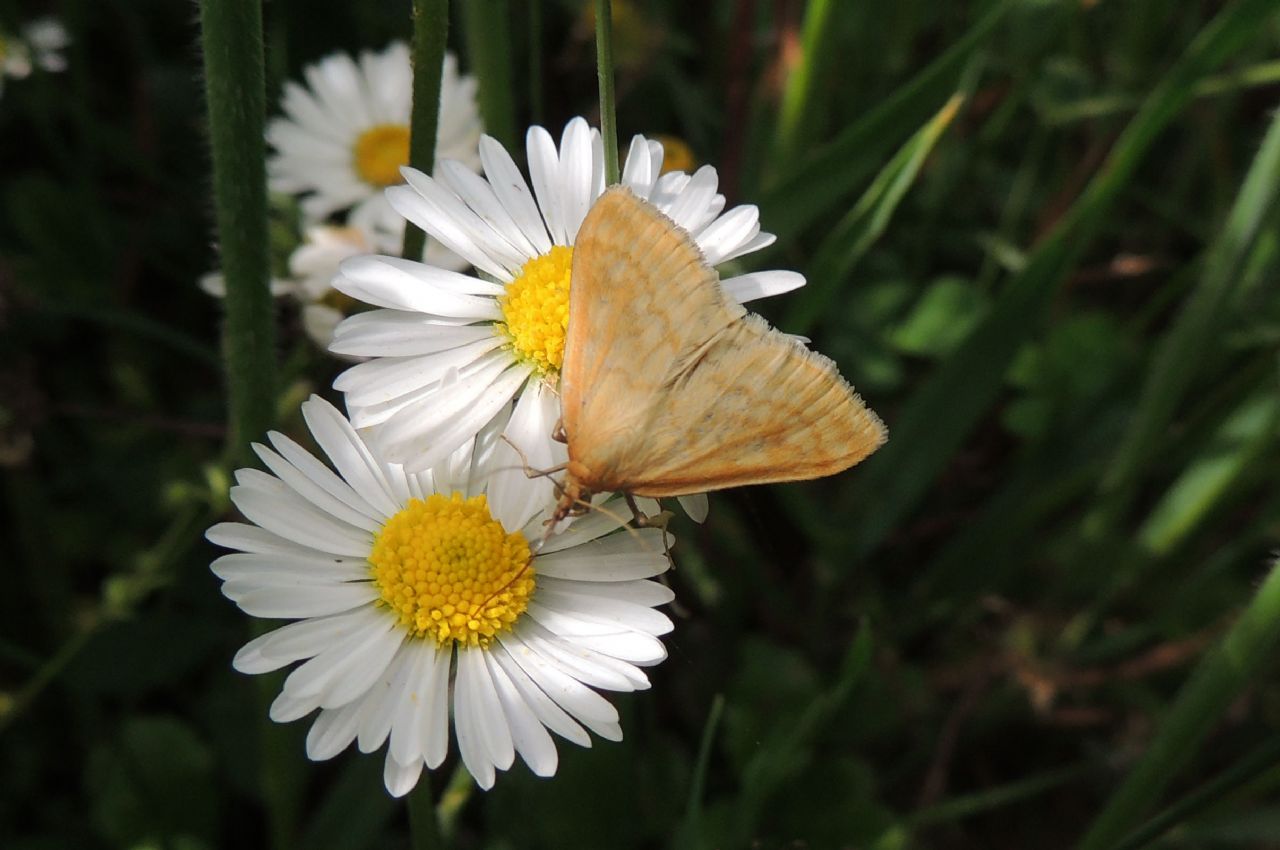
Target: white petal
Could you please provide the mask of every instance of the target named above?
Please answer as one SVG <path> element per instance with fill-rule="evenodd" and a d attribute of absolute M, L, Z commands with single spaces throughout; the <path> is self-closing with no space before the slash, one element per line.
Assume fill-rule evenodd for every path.
<path fill-rule="evenodd" d="M 365 557 L 371 549 L 372 535 L 322 512 L 282 487 L 273 492 L 259 486 L 255 485 L 237 485 L 230 489 L 230 499 L 247 518 L 264 528 L 294 542 L 339 555 L 358 558 Z"/>
<path fill-rule="evenodd" d="M 501 234 L 507 243 L 521 253 L 526 261 L 543 253 L 533 244 L 489 183 L 461 164 L 454 161 L 440 162 L 437 170 L 440 178 L 469 208 L 495 232 Z"/>
<path fill-rule="evenodd" d="M 709 511 L 709 500 L 706 493 L 697 493 L 684 496 L 676 497 L 679 503 L 691 520 L 700 524 L 706 521 Z"/>
<path fill-rule="evenodd" d="M 487 487 L 489 504 L 493 516 L 509 531 L 521 529 L 536 515 L 554 506 L 556 499 L 553 480 L 546 476 L 530 478 L 525 467 L 526 460 L 531 471 L 547 470 L 567 460 L 567 448 L 550 437 L 560 415 L 559 397 L 541 380 L 533 379 L 519 397 L 509 421 L 503 433 L 505 440 L 496 445 L 490 468 L 480 473 L 489 472 Z M 513 445 L 525 453 L 525 461 L 521 458 Z"/>
<path fill-rule="evenodd" d="M 336 558 L 319 555 L 235 553 L 219 557 L 210 566 L 212 572 L 224 581 L 243 580 L 250 584 L 274 585 L 299 583 L 304 584 L 330 584 L 342 582 L 369 580 L 369 563 L 363 558 Z"/>
<path fill-rule="evenodd" d="M 501 319 L 501 312 L 493 297 L 503 291 L 479 294 L 467 291 L 484 288 L 479 286 L 483 282 L 458 273 L 435 268 L 411 261 L 379 255 L 360 255 L 343 261 L 340 267 L 341 274 L 333 282 L 334 288 L 358 300 L 380 307 L 476 321 Z"/>
<path fill-rule="evenodd" d="M 497 642 L 490 646 L 488 660 L 500 666 L 515 687 L 526 704 L 544 726 L 567 740 L 585 747 L 591 747 L 590 735 L 543 691 L 511 657 L 506 648 Z"/>
<path fill-rule="evenodd" d="M 414 471 L 434 466 L 454 451 L 461 443 L 475 434 L 508 402 L 528 376 L 528 366 L 507 366 L 501 357 L 459 380 L 446 397 L 436 399 L 430 413 L 432 420 L 428 426 L 422 422 L 428 412 L 421 403 L 408 406 L 380 427 L 378 434 L 379 443 L 386 457 Z"/>
<path fill-rule="evenodd" d="M 335 756 L 343 750 L 354 740 L 362 706 L 361 702 L 354 702 L 337 709 L 323 709 L 308 732 L 306 739 L 306 750 L 308 757 L 314 761 L 326 760 Z"/>
<path fill-rule="evenodd" d="M 330 404 L 317 396 L 312 396 L 310 400 L 302 405 L 303 416 L 317 443 L 333 463 L 341 476 L 366 502 L 389 518 L 401 508 L 394 498 L 385 474 L 349 421 Z"/>
<path fill-rule="evenodd" d="M 548 539 L 538 550 L 540 555 L 565 550 L 614 532 L 625 527 L 625 523 L 618 518 L 600 511 L 593 511 L 574 519 L 570 524 Z"/>
<path fill-rule="evenodd" d="M 557 637 L 530 619 L 526 618 L 520 621 L 515 631 L 524 644 L 563 671 L 587 685 L 614 691 L 630 691 L 646 687 L 648 682 L 638 682 L 632 670 L 622 669 L 630 666 L 586 649 L 574 646 Z"/>
<path fill-rule="evenodd" d="M 617 711 L 607 700 L 561 669 L 559 665 L 549 661 L 529 646 L 514 632 L 499 634 L 498 639 L 512 661 L 552 700 L 567 713 L 600 736 L 610 740 L 619 740 L 621 736 L 616 733 L 618 718 Z"/>
<path fill-rule="evenodd" d="M 555 773 L 558 763 L 558 757 L 554 743 L 544 727 L 504 671 L 487 652 L 481 654 L 508 725 L 515 749 L 534 774 L 540 776 L 550 776 Z"/>
<path fill-rule="evenodd" d="M 718 177 L 714 167 L 706 165 L 698 169 L 678 197 L 665 212 L 678 225 L 690 232 L 695 232 L 710 220 L 707 213 L 717 193 Z"/>
<path fill-rule="evenodd" d="M 273 553 L 286 554 L 318 554 L 319 550 L 293 543 L 271 532 L 254 525 L 236 522 L 226 522 L 213 525 L 205 534 L 206 539 L 217 545 L 232 549 L 263 554 Z"/>
<path fill-rule="evenodd" d="M 318 705 L 314 698 L 297 699 L 290 697 L 282 692 L 273 701 L 269 708 L 268 715 L 271 720 L 278 723 L 287 723 L 299 719 L 316 710 Z"/>
<path fill-rule="evenodd" d="M 805 277 L 801 274 L 792 271 L 774 270 L 744 274 L 720 281 L 727 295 L 740 303 L 745 303 L 752 300 L 784 293 L 797 289 L 805 285 Z"/>
<path fill-rule="evenodd" d="M 622 183 L 630 187 L 639 197 L 647 199 L 655 176 L 651 171 L 651 162 L 647 141 L 642 135 L 635 135 L 632 140 L 621 176 Z"/>
<path fill-rule="evenodd" d="M 540 576 L 588 581 L 609 582 L 646 578 L 665 572 L 669 565 L 663 546 L 663 531 L 655 528 L 632 529 L 600 539 L 583 543 L 563 551 L 538 555 L 534 561 L 534 568 Z"/>
<path fill-rule="evenodd" d="M 335 330 L 330 350 L 336 353 L 357 356 L 393 356 L 398 357 L 428 354 L 461 346 L 494 335 L 489 324 L 469 325 L 442 324 L 422 314 L 398 310 L 380 309 L 354 315 L 343 321 Z"/>
<path fill-rule="evenodd" d="M 560 160 L 553 140 L 548 132 L 540 126 L 533 126 L 527 131 L 526 140 L 527 158 L 531 179 L 541 213 L 554 244 L 563 245 L 569 244 L 566 234 L 565 217 L 561 207 L 560 184 Z"/>
<path fill-rule="evenodd" d="M 386 198 L 396 211 L 478 269 L 500 280 L 511 280 L 511 274 L 505 265 L 494 258 L 488 244 L 479 244 L 476 239 L 463 224 L 454 219 L 435 197 L 426 197 L 416 189 L 408 186 L 393 186 L 386 190 Z M 410 169 L 404 168 L 401 173 L 408 173 Z"/>
<path fill-rule="evenodd" d="M 285 459 L 323 489 L 361 515 L 379 523 L 384 517 L 375 505 L 371 504 L 348 483 L 290 438 L 277 432 L 270 432 L 268 436 L 276 450 Z"/>
<path fill-rule="evenodd" d="M 500 740 L 502 733 L 488 728 L 492 718 L 490 706 L 486 706 L 477 679 L 482 675 L 487 681 L 487 672 L 478 673 L 473 669 L 476 662 L 483 663 L 479 657 L 468 658 L 468 652 L 464 650 L 457 653 L 458 665 L 454 688 L 454 727 L 462 760 L 480 787 L 487 790 L 495 781 L 495 768 L 504 752 L 496 753 L 489 748 L 491 740 Z M 505 728 L 505 717 L 498 721 L 507 735 L 507 742 L 510 747 L 509 731 Z M 496 693 L 491 707 L 501 709 L 496 704 Z M 513 746 L 510 757 L 514 758 Z"/>
<path fill-rule="evenodd" d="M 484 135 L 480 140 L 479 151 L 485 173 L 495 193 L 534 248 L 537 255 L 548 253 L 552 245 L 544 222 L 527 184 L 505 148 L 494 139 Z"/>
<path fill-rule="evenodd" d="M 584 119 L 578 117 L 571 120 L 566 126 L 561 139 L 559 168 L 561 207 L 564 217 L 566 244 L 572 244 L 594 198 L 594 172 L 592 132 Z"/>
<path fill-rule="evenodd" d="M 233 660 L 233 668 L 240 672 L 251 674 L 270 672 L 302 659 L 313 657 L 351 634 L 360 624 L 362 617 L 350 613 L 304 620 L 280 627 L 251 641 L 238 651 Z"/>
<path fill-rule="evenodd" d="M 359 623 L 348 636 L 298 667 L 287 678 L 283 687 L 284 692 L 295 698 L 318 696 L 323 702 L 332 684 L 341 679 L 367 658 L 377 654 L 371 650 L 382 642 L 394 629 L 398 632 L 394 618 L 385 612 L 370 607 L 363 615 L 364 622 Z M 385 667 L 385 660 L 374 675 L 380 674 Z M 331 701 L 328 708 L 342 704 Z"/>
<path fill-rule="evenodd" d="M 384 784 L 390 794 L 397 798 L 402 797 L 414 788 L 419 780 L 423 767 L 423 762 L 419 758 L 408 765 L 404 765 L 396 761 L 389 751 L 384 763 Z"/>
<path fill-rule="evenodd" d="M 277 619 L 293 619 L 309 617 L 321 617 L 344 612 L 366 605 L 379 597 L 371 583 L 349 583 L 330 585 L 301 585 L 293 587 L 263 586 L 248 588 L 236 588 L 227 583 L 222 589 L 241 609 L 252 616 Z"/>
<path fill-rule="evenodd" d="M 451 370 L 461 370 L 483 361 L 488 353 L 502 346 L 504 342 L 495 334 L 491 332 L 474 341 L 457 347 L 428 354 L 404 358 L 382 357 L 350 367 L 334 381 L 334 388 L 345 393 L 349 406 L 366 407 L 391 401 L 407 394 L 430 386 L 438 382 Z"/>
<path fill-rule="evenodd" d="M 603 655 L 636 665 L 649 666 L 659 663 L 667 658 L 667 652 L 661 641 L 650 635 L 629 631 L 606 635 L 581 635 L 565 636 L 563 640 L 586 648 Z"/>
<path fill-rule="evenodd" d="M 383 523 L 368 516 L 372 512 L 366 503 L 363 512 L 352 505 L 362 501 L 352 489 L 320 464 L 320 471 L 308 463 L 305 472 L 286 460 L 275 452 L 258 443 L 253 443 L 252 448 L 265 465 L 287 486 L 318 509 L 353 526 L 375 533 Z M 270 432 L 269 437 L 274 441 L 287 439 L 277 432 Z"/>
<path fill-rule="evenodd" d="M 361 752 L 369 753 L 377 749 L 386 741 L 405 695 L 411 685 L 410 677 L 414 671 L 414 648 L 420 641 L 409 639 L 401 643 L 395 655 L 376 682 L 370 688 L 365 700 L 368 704 L 362 715 L 357 737 L 358 747 Z"/>
<path fill-rule="evenodd" d="M 434 644 L 423 640 L 410 640 L 405 643 L 403 650 L 409 654 L 406 684 L 391 724 L 389 751 L 401 765 L 424 761 L 429 756 L 428 740 L 441 734 L 432 730 L 441 729 L 446 746 L 448 717 L 447 692 L 449 657 L 448 651 L 439 650 Z"/>
<path fill-rule="evenodd" d="M 456 239 L 461 246 L 474 246 L 489 262 L 475 265 L 501 279 L 506 279 L 515 274 L 530 257 L 518 245 L 511 242 L 509 236 L 518 238 L 518 230 L 508 234 L 499 221 L 489 221 L 482 211 L 469 206 L 464 199 L 431 176 L 407 167 L 403 172 L 409 184 L 428 205 L 440 212 L 430 223 L 440 234 L 440 241 L 467 257 L 466 252 L 453 247 Z M 476 198 L 477 202 L 484 206 L 484 199 Z M 470 175 L 482 184 L 481 178 Z"/>

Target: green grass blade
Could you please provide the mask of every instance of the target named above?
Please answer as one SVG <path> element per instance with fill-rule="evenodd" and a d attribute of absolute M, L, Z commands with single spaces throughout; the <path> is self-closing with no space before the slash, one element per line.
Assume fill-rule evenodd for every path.
<path fill-rule="evenodd" d="M 809 332 L 821 316 L 826 314 L 853 269 L 885 231 L 894 212 L 918 176 L 921 167 L 957 114 L 964 100 L 963 94 L 955 94 L 897 153 L 875 178 L 858 202 L 826 238 L 815 254 L 803 299 L 797 300 L 782 325 L 791 333 L 804 334 Z"/>
<path fill-rule="evenodd" d="M 956 81 L 1013 4 L 1004 2 L 998 4 L 950 48 L 882 103 L 813 154 L 791 172 L 784 172 L 763 195 L 760 205 L 769 228 L 784 242 L 827 213 L 829 209 L 866 179 L 899 141 L 922 125 L 955 90 Z"/>
<path fill-rule="evenodd" d="M 855 552 L 864 554 L 877 546 L 902 517 L 912 510 L 1000 393 L 1008 366 L 1025 340 L 1039 327 L 1061 282 L 1103 222 L 1109 210 L 1160 133 L 1190 100 L 1194 84 L 1259 32 L 1260 22 L 1275 10 L 1267 0 L 1244 0 L 1227 8 L 1205 27 L 1156 89 L 1126 129 L 1079 200 L 1029 258 L 1026 268 L 1012 279 L 984 321 L 942 365 L 889 424 L 890 440 L 859 472 L 854 486 L 835 516 L 846 517 L 857 507 L 862 517 L 852 541 Z"/>
<path fill-rule="evenodd" d="M 1278 561 L 1247 608 L 1217 647 L 1202 659 L 1161 723 L 1147 751 L 1095 821 L 1079 845 L 1080 850 L 1103 850 L 1112 846 L 1129 831 L 1150 806 L 1158 799 L 1167 785 L 1195 754 L 1212 728 L 1271 656 L 1280 635 L 1280 565 Z"/>
<path fill-rule="evenodd" d="M 1280 736 L 1274 736 L 1211 781 L 1181 799 L 1134 831 L 1116 846 L 1113 850 L 1139 850 L 1157 840 L 1175 826 L 1185 821 L 1214 804 L 1233 791 L 1280 763 Z"/>
<path fill-rule="evenodd" d="M 1112 526 L 1127 507 L 1140 477 L 1154 454 L 1159 434 L 1168 427 L 1192 383 L 1208 361 L 1204 354 L 1212 349 L 1225 320 L 1223 308 L 1237 292 L 1265 220 L 1280 194 L 1280 113 L 1273 120 L 1246 177 L 1224 227 L 1209 250 L 1203 275 L 1175 322 L 1160 342 L 1128 431 L 1116 451 L 1100 488 L 1105 500 L 1088 524 L 1096 529 Z"/>
<path fill-rule="evenodd" d="M 775 145 L 775 155 L 779 161 L 789 161 L 802 142 L 802 132 L 811 117 L 812 103 L 818 75 L 837 29 L 833 24 L 832 15 L 838 4 L 833 0 L 812 0 L 806 5 L 801 38 L 801 50 L 796 64 L 789 70 L 780 107 Z"/>
<path fill-rule="evenodd" d="M 677 846 L 695 848 L 700 846 L 700 829 L 706 778 L 708 774 L 713 744 L 717 735 L 725 704 L 724 694 L 717 694 L 713 699 L 703 731 L 692 776 L 684 820 L 677 835 Z"/>

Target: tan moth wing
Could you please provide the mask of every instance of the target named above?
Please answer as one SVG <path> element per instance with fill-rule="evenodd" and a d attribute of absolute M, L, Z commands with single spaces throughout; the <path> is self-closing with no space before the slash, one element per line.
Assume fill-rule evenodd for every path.
<path fill-rule="evenodd" d="M 743 485 L 805 479 L 836 473 L 862 460 L 885 440 L 884 426 L 840 376 L 832 362 L 779 332 L 729 298 L 689 235 L 652 206 L 622 187 L 613 187 L 593 206 L 576 238 L 570 294 L 570 317 L 561 382 L 562 413 L 574 478 L 590 490 L 618 490 L 655 498 Z"/>

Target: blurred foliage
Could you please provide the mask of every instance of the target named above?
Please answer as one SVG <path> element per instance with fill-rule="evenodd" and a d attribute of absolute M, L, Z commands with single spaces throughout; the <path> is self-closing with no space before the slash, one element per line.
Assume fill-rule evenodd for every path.
<path fill-rule="evenodd" d="M 891 443 L 865 466 L 825 481 L 716 495 L 706 526 L 681 525 L 674 584 L 682 607 L 652 691 L 620 698 L 626 741 L 562 748 L 559 776 L 539 781 L 518 764 L 491 792 L 449 796 L 454 845 L 463 848 L 1052 848 L 1076 846 L 1095 820 L 1089 847 L 1235 848 L 1280 846 L 1280 692 L 1270 658 L 1280 621 L 1263 572 L 1280 532 L 1280 291 L 1277 282 L 1280 18 L 1273 3 L 1039 0 L 961 4 L 615 0 L 619 135 L 670 133 L 719 170 L 730 202 L 756 202 L 779 243 L 760 263 L 807 272 L 810 284 L 759 309 L 831 356 L 890 426 Z M 195 18 L 191 5 L 158 0 L 0 4 L 0 29 L 52 12 L 70 29 L 67 71 L 6 82 L 0 109 L 0 440 L 8 585 L 0 597 L 0 846 L 8 848 L 406 848 L 406 813 L 380 787 L 381 758 L 348 753 L 327 764 L 302 764 L 301 727 L 267 724 L 261 695 L 273 687 L 232 673 L 228 660 L 249 634 L 245 618 L 218 595 L 200 532 L 226 510 L 218 304 L 195 287 L 215 262 Z M 490 90 L 491 108 L 553 127 L 596 108 L 589 3 L 487 2 L 454 17 L 449 41 L 463 61 L 515 86 Z M 275 2 L 266 5 L 268 103 L 302 66 L 333 50 L 378 47 L 409 34 L 408 5 Z M 279 308 L 283 427 L 296 435 L 299 395 L 328 385 L 338 367 L 311 348 L 291 307 Z M 290 779 L 285 793 L 264 791 L 264 759 Z M 511 45 L 474 61 L 488 25 Z"/>

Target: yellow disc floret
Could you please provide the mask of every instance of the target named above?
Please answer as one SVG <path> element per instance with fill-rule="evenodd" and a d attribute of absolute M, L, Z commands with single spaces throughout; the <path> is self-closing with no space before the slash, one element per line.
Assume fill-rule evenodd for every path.
<path fill-rule="evenodd" d="M 439 646 L 451 641 L 468 646 L 487 646 L 500 631 L 509 630 L 526 608 L 535 586 L 529 544 L 521 532 L 507 532 L 491 515 L 484 494 L 468 499 L 456 492 L 449 496 L 434 493 L 425 500 L 411 499 L 406 507 L 389 519 L 377 536 L 369 559 L 375 584 L 382 594 L 378 604 L 387 608 L 413 636 L 435 640 Z"/>
<path fill-rule="evenodd" d="M 525 263 L 518 277 L 507 286 L 505 295 L 499 300 L 505 322 L 498 325 L 499 332 L 509 338 L 516 355 L 522 360 L 532 364 L 542 376 L 557 374 L 563 362 L 565 339 L 568 323 L 570 282 L 573 251 L 572 247 L 556 245 L 548 252 Z"/>
<path fill-rule="evenodd" d="M 410 132 L 409 127 L 397 124 L 384 124 L 371 127 L 360 134 L 356 140 L 353 153 L 354 167 L 359 177 L 367 183 L 380 188 L 401 183 L 400 167 L 408 164 Z"/>

